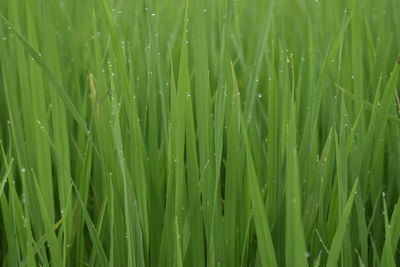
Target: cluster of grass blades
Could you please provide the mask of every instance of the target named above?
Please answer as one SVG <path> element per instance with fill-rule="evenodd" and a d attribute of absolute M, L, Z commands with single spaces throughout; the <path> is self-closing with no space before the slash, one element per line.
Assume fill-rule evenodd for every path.
<path fill-rule="evenodd" d="M 267 0 L 87 0 L 4 0 L 0 4 L 0 266 L 266 266 L 395 266 L 400 264 L 400 113 L 399 86 L 400 0 L 353 0 L 349 1 Z"/>

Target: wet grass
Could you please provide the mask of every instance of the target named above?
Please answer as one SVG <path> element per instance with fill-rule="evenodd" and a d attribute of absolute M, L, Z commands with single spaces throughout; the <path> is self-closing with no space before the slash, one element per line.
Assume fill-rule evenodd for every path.
<path fill-rule="evenodd" d="M 2 266 L 310 266 L 395 266 L 400 264 L 399 240 L 400 236 L 400 147 L 399 86 L 400 2 L 395 0 L 309 1 L 302 0 L 206 1 L 185 0 L 92 1 L 9 0 L 0 2 L 0 259 Z"/>

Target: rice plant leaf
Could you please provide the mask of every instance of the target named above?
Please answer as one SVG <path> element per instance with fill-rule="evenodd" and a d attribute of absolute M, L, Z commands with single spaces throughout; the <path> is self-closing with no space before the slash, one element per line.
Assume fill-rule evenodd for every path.
<path fill-rule="evenodd" d="M 3 193 L 4 187 L 8 180 L 8 178 L 11 172 L 13 165 L 13 159 L 10 160 L 12 161 L 10 161 L 6 170 L 1 180 L 0 185 L 0 199 L 2 194 Z"/>
<path fill-rule="evenodd" d="M 335 267 L 339 258 L 343 240 L 348 224 L 348 222 L 352 208 L 356 191 L 358 187 L 358 179 L 354 183 L 354 184 L 350 193 L 339 220 L 335 234 L 330 247 L 327 262 L 327 267 Z"/>

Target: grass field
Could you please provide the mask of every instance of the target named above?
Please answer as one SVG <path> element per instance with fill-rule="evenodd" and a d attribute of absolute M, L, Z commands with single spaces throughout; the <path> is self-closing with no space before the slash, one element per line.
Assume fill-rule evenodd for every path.
<path fill-rule="evenodd" d="M 0 265 L 7 266 L 194 266 L 289 266 L 395 266 L 400 264 L 400 102 L 399 98 L 400 38 L 400 1 L 394 0 L 115 0 L 1 0 L 0 9 Z"/>

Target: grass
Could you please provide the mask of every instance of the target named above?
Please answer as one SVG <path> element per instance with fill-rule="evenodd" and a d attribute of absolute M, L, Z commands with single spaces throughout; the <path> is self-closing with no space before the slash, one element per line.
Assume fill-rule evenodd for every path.
<path fill-rule="evenodd" d="M 136 1 L 114 0 L 89 1 L 9 0 L 0 2 L 0 259 L 2 266 L 314 266 L 395 266 L 400 264 L 400 117 L 399 84 L 400 2 L 395 0 L 309 1 L 304 0 L 282 1 L 140 0 Z"/>

